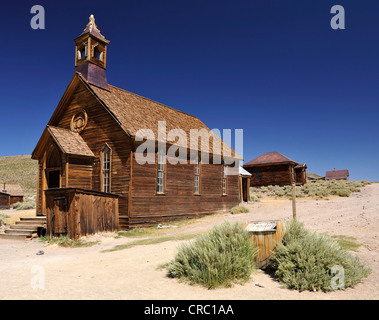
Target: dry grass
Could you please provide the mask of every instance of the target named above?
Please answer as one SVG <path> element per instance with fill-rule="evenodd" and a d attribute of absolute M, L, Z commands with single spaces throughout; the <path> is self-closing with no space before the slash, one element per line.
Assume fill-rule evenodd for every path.
<path fill-rule="evenodd" d="M 302 186 L 296 186 L 296 198 L 327 199 L 332 196 L 345 197 L 349 197 L 354 192 L 360 192 L 360 188 L 364 187 L 371 183 L 367 181 L 355 181 L 333 180 L 322 180 L 314 182 L 310 182 Z M 252 201 L 259 201 L 259 199 L 267 197 L 276 198 L 292 198 L 292 186 L 265 186 L 263 187 L 250 187 L 251 196 L 250 197 Z"/>
<path fill-rule="evenodd" d="M 11 184 L 18 184 L 22 187 L 25 197 L 26 198 L 31 196 L 36 195 L 37 185 L 38 163 L 37 161 L 31 159 L 31 155 L 22 155 L 20 156 L 16 156 L 0 157 L 0 182 L 5 182 Z"/>

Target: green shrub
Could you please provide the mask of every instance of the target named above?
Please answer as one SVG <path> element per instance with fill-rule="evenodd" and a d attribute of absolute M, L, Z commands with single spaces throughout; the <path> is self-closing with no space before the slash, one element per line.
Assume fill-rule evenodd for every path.
<path fill-rule="evenodd" d="M 242 206 L 236 206 L 232 208 L 231 211 L 232 214 L 247 213 L 250 211 L 246 208 Z"/>
<path fill-rule="evenodd" d="M 256 202 L 260 202 L 260 198 L 258 194 L 254 193 L 250 193 L 250 201 Z"/>
<path fill-rule="evenodd" d="M 248 281 L 252 272 L 255 268 L 255 259 L 256 251 L 248 233 L 240 223 L 233 224 L 226 222 L 221 225 L 216 226 L 208 233 L 198 236 L 192 243 L 181 246 L 175 258 L 170 262 L 164 266 L 167 270 L 169 276 L 188 281 L 191 284 L 199 284 L 209 289 L 222 286 L 227 287 L 231 286 L 233 282 L 242 283 Z"/>
<path fill-rule="evenodd" d="M 90 247 L 94 245 L 99 244 L 99 241 L 97 241 L 87 242 L 80 239 L 71 239 L 64 235 L 59 235 L 61 236 L 57 237 L 50 238 L 46 236 L 39 238 L 40 243 L 41 242 L 49 242 L 49 244 L 55 244 L 62 247 L 69 247 L 73 248 L 86 247 Z"/>
<path fill-rule="evenodd" d="M 334 290 L 332 286 L 332 279 L 334 276 L 331 269 L 335 266 L 342 266 L 344 271 L 344 288 L 353 287 L 369 274 L 369 270 L 362 265 L 359 260 L 346 251 L 342 250 L 338 243 L 324 234 L 312 233 L 306 230 L 301 223 L 296 220 L 292 220 L 287 227 L 281 243 L 275 248 L 270 264 L 275 272 L 276 277 L 290 289 L 295 289 L 299 291 L 310 290 L 310 291 L 321 290 L 325 292 Z"/>
<path fill-rule="evenodd" d="M 20 210 L 26 210 L 35 209 L 36 207 L 36 201 L 31 199 L 28 199 L 23 202 L 18 202 L 13 204 L 12 207 L 13 209 Z"/>
<path fill-rule="evenodd" d="M 304 197 L 308 197 L 320 199 L 328 198 L 329 196 L 334 195 L 342 197 L 349 197 L 352 192 L 360 192 L 360 188 L 367 186 L 371 182 L 365 181 L 356 181 L 334 180 L 330 180 L 326 181 L 320 180 L 316 182 L 310 182 L 304 185 L 296 187 L 296 197 L 302 198 Z M 271 197 L 275 198 L 280 197 L 292 198 L 292 186 L 269 186 L 265 187 L 250 187 L 250 193 L 259 198 L 267 197 Z"/>
<path fill-rule="evenodd" d="M 6 214 L 0 214 L 0 226 L 7 224 L 5 223 L 5 219 L 9 218 L 10 216 Z"/>

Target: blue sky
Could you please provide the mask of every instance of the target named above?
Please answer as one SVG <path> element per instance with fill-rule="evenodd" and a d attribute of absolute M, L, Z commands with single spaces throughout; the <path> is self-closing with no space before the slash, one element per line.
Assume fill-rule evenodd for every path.
<path fill-rule="evenodd" d="M 299 162 L 307 163 L 308 171 L 324 175 L 327 169 L 350 169 L 350 179 L 365 179 L 379 181 L 379 133 L 378 129 L 379 73 L 379 2 L 375 0 L 333 0 L 307 1 L 303 0 L 165 1 L 126 0 L 122 1 L 15 1 L 1 3 L 0 29 L 2 41 L 0 57 L 0 93 L 1 125 L 0 156 L 30 154 L 74 73 L 74 39 L 83 31 L 90 14 L 94 14 L 99 29 L 111 41 L 108 47 L 107 74 L 109 83 L 199 117 L 210 128 L 244 130 L 244 157 L 247 162 L 267 151 L 278 151 Z M 346 30 L 334 30 L 330 27 L 331 7 L 338 4 L 344 6 L 346 13 Z M 46 30 L 34 30 L 30 27 L 31 7 L 37 3 L 45 8 Z"/>

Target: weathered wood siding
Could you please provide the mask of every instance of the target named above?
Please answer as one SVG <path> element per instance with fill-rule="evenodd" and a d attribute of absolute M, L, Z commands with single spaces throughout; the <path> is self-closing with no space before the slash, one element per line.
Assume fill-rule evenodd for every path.
<path fill-rule="evenodd" d="M 296 183 L 298 185 L 302 185 L 307 183 L 306 170 L 305 168 L 301 168 L 299 169 L 295 169 Z"/>
<path fill-rule="evenodd" d="M 118 203 L 118 195 L 95 192 L 91 190 L 87 190 L 74 188 L 64 188 L 60 189 L 46 190 L 47 232 L 50 236 L 55 236 L 64 234 L 73 239 L 86 235 L 107 231 L 114 231 L 118 229 L 119 222 Z"/>
<path fill-rule="evenodd" d="M 292 178 L 291 180 L 292 172 L 291 174 L 292 167 L 284 164 L 285 165 L 274 165 L 254 167 L 244 167 L 248 172 L 252 174 L 250 181 L 250 186 L 258 186 L 279 185 L 290 185 L 292 182 Z M 257 174 L 258 169 L 260 172 L 260 179 L 258 179 Z"/>
<path fill-rule="evenodd" d="M 188 218 L 229 210 L 239 203 L 239 192 L 238 175 L 229 175 L 227 178 L 227 195 L 222 195 L 222 165 L 204 164 L 201 165 L 200 183 L 200 195 L 194 194 L 195 169 L 193 164 L 179 164 L 173 165 L 166 161 L 164 194 L 157 194 L 157 164 L 147 164 L 141 165 L 137 163 L 135 157 L 133 157 L 132 172 L 132 198 L 129 221 L 130 226 L 134 227 L 142 225 L 150 225 L 162 222 Z"/>
<path fill-rule="evenodd" d="M 24 198 L 23 196 L 11 196 L 10 199 L 10 205 L 11 205 L 18 202 L 23 202 Z"/>
<path fill-rule="evenodd" d="M 0 209 L 9 209 L 10 207 L 10 196 L 6 194 L 0 194 Z"/>
<path fill-rule="evenodd" d="M 119 202 L 121 216 L 128 216 L 128 196 L 130 180 L 130 164 L 131 140 L 127 135 L 120 127 L 115 120 L 92 94 L 88 90 L 83 84 L 80 84 L 75 91 L 69 104 L 64 110 L 57 123 L 53 123 L 52 125 L 66 129 L 70 129 L 72 117 L 83 109 L 88 115 L 88 122 L 85 128 L 80 134 L 94 154 L 95 158 L 92 164 L 85 161 L 81 162 L 69 156 L 67 167 L 65 164 L 66 159 L 62 159 L 62 187 L 77 187 L 101 191 L 101 153 L 106 144 L 111 148 L 111 193 L 115 193 L 120 195 Z M 42 189 L 38 198 L 38 211 L 42 213 Z M 42 178 L 42 164 L 40 164 L 39 178 Z M 39 189 L 41 189 L 41 183 L 39 183 Z M 69 168 L 66 175 L 66 168 Z"/>

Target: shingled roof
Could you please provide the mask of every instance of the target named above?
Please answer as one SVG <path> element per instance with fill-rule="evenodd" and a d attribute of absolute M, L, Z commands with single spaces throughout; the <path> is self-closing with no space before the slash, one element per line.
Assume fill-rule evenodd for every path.
<path fill-rule="evenodd" d="M 95 22 L 95 19 L 93 15 L 92 14 L 89 18 L 89 22 L 86 26 L 86 27 L 77 39 L 84 35 L 89 33 L 98 39 L 99 39 L 107 43 L 109 43 L 109 40 L 106 40 L 104 36 L 102 35 Z"/>
<path fill-rule="evenodd" d="M 93 153 L 83 139 L 78 133 L 71 131 L 67 129 L 50 126 L 47 126 L 47 129 L 53 138 L 60 148 L 63 153 L 70 155 L 78 155 L 83 156 L 94 157 Z"/>
<path fill-rule="evenodd" d="M 335 170 L 333 171 L 327 171 L 326 174 L 325 179 L 327 180 L 331 180 L 335 179 L 336 180 L 343 179 L 347 179 L 349 176 L 349 171 L 347 170 Z"/>
<path fill-rule="evenodd" d="M 10 184 L 2 182 L 1 184 L 0 182 L 0 193 L 10 194 L 8 195 L 13 196 L 19 197 L 24 196 L 23 190 L 19 184 Z M 5 190 L 4 188 L 5 185 Z"/>
<path fill-rule="evenodd" d="M 87 82 L 79 72 L 75 73 L 48 124 L 40 140 L 32 154 L 32 159 L 38 159 L 39 144 L 43 144 L 43 137 L 49 132 L 65 153 L 89 156 L 94 155 L 80 135 L 69 130 L 55 127 L 61 114 L 66 106 L 79 83 L 82 83 L 104 107 L 121 127 L 127 135 L 134 139 L 137 137 L 143 138 L 143 129 L 151 130 L 154 135 L 154 139 L 158 142 L 158 122 L 163 120 L 166 124 L 166 135 L 173 129 L 180 129 L 175 131 L 176 141 L 166 141 L 170 144 L 185 148 L 207 152 L 210 154 L 242 160 L 244 159 L 239 155 L 216 134 L 209 129 L 205 124 L 196 117 L 141 96 L 108 84 L 108 90 L 100 88 Z M 191 130 L 198 130 L 199 140 L 191 139 Z M 201 141 L 201 137 L 206 138 L 203 146 Z"/>
<path fill-rule="evenodd" d="M 195 141 L 190 141 L 191 129 L 199 130 L 199 136 L 203 136 L 207 138 L 209 134 L 214 139 L 209 144 L 209 154 L 215 154 L 230 155 L 240 160 L 244 160 L 238 154 L 225 143 L 202 122 L 196 117 L 141 96 L 111 85 L 109 85 L 109 90 L 105 90 L 89 83 L 78 73 L 77 73 L 80 78 L 100 101 L 104 104 L 119 122 L 121 126 L 131 137 L 135 137 L 139 135 L 139 130 L 148 129 L 153 132 L 156 140 L 158 140 L 158 121 L 166 121 L 166 133 L 174 129 L 180 129 L 182 132 L 177 131 L 180 138 L 173 144 L 190 149 L 208 151 L 208 145 L 201 145 L 200 141 L 197 146 Z M 220 152 L 213 147 L 217 142 L 221 147 Z"/>
<path fill-rule="evenodd" d="M 258 157 L 243 165 L 243 167 L 248 167 L 266 165 L 270 164 L 291 163 L 295 165 L 299 164 L 295 161 L 285 156 L 278 152 L 268 152 Z"/>

